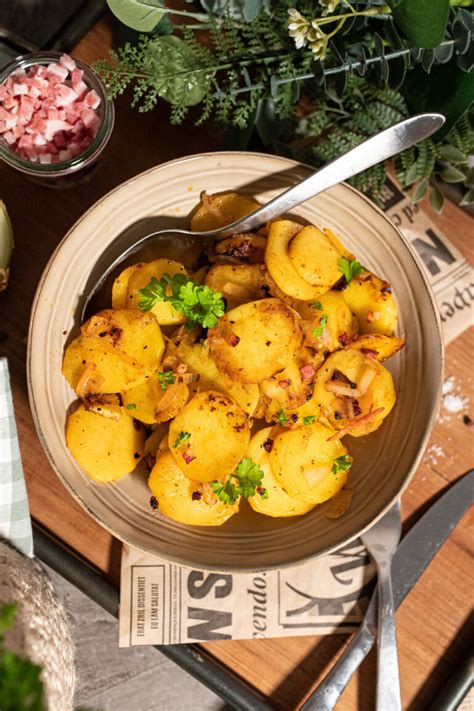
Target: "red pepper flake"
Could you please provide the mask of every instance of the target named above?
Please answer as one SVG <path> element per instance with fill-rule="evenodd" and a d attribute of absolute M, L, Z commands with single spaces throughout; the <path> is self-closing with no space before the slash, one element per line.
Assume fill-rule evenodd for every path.
<path fill-rule="evenodd" d="M 291 384 L 291 380 L 287 379 L 283 379 L 278 381 L 278 385 L 283 389 L 287 389 Z"/>
<path fill-rule="evenodd" d="M 372 349 L 362 348 L 361 351 L 367 357 L 372 359 L 377 360 L 378 356 L 378 351 Z"/>
<path fill-rule="evenodd" d="M 264 490 L 261 486 L 257 486 L 256 490 L 259 495 L 263 495 L 264 491 Z"/>
<path fill-rule="evenodd" d="M 187 464 L 188 464 L 195 459 L 196 459 L 196 456 L 194 455 L 188 450 L 183 453 L 182 456 L 186 463 Z"/>
<path fill-rule="evenodd" d="M 316 373 L 316 369 L 314 367 L 311 363 L 307 363 L 299 369 L 303 382 L 310 382 Z"/>
<path fill-rule="evenodd" d="M 349 341 L 349 337 L 347 333 L 345 331 L 338 336 L 338 340 L 342 347 L 344 347 L 348 345 Z"/>
<path fill-rule="evenodd" d="M 239 343 L 241 338 L 234 334 L 231 334 L 231 335 L 228 340 L 228 344 L 232 347 L 236 347 Z"/>
<path fill-rule="evenodd" d="M 200 500 L 202 495 L 201 494 L 199 491 L 195 491 L 193 492 L 192 493 L 192 499 L 193 501 L 197 501 Z"/>
<path fill-rule="evenodd" d="M 265 451 L 269 453 L 272 451 L 274 442 L 275 441 L 270 438 L 269 438 L 263 443 L 263 447 Z"/>

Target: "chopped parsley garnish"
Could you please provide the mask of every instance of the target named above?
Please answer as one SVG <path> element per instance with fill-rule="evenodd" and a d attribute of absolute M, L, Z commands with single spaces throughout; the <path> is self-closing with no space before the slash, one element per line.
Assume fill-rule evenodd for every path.
<path fill-rule="evenodd" d="M 244 458 L 238 465 L 235 471 L 225 483 L 215 481 L 211 483 L 211 489 L 224 504 L 234 504 L 240 496 L 248 498 L 253 496 L 257 493 L 264 498 L 268 498 L 268 491 L 262 488 L 261 485 L 264 473 L 258 464 L 254 463 L 251 458 Z"/>
<path fill-rule="evenodd" d="M 321 301 L 316 301 L 311 304 L 311 305 L 313 309 L 322 310 L 323 310 L 323 303 L 322 305 Z"/>
<path fill-rule="evenodd" d="M 288 416 L 285 413 L 282 409 L 277 413 L 277 422 L 281 425 L 282 425 L 286 424 L 289 420 Z"/>
<path fill-rule="evenodd" d="M 160 385 L 163 390 L 166 390 L 168 385 L 176 383 L 176 378 L 172 370 L 161 372 L 157 372 L 157 377 Z"/>
<path fill-rule="evenodd" d="M 127 411 L 128 410 L 133 410 L 137 409 L 137 408 L 136 404 L 132 403 L 128 404 L 126 406 Z"/>
<path fill-rule="evenodd" d="M 192 433 L 188 432 L 181 431 L 178 435 L 175 441 L 171 447 L 176 448 L 191 438 L 191 434 Z"/>
<path fill-rule="evenodd" d="M 179 274 L 172 275 L 164 274 L 159 281 L 153 276 L 147 286 L 140 290 L 139 309 L 144 312 L 149 311 L 159 302 L 169 302 L 174 309 L 183 313 L 186 317 L 186 327 L 191 328 L 197 324 L 201 324 L 205 328 L 211 328 L 217 325 L 219 318 L 224 314 L 225 304 L 221 294 L 212 290 L 206 285 L 198 284 L 191 279 L 187 275 Z"/>
<path fill-rule="evenodd" d="M 306 426 L 312 423 L 313 423 L 316 418 L 316 416 L 314 415 L 310 415 L 303 418 L 303 424 Z"/>
<path fill-rule="evenodd" d="M 338 262 L 338 266 L 340 270 L 343 274 L 348 284 L 352 281 L 352 279 L 358 276 L 363 272 L 363 268 L 361 264 L 356 260 L 349 260 L 345 258 L 340 258 Z"/>
<path fill-rule="evenodd" d="M 336 474 L 340 472 L 345 472 L 352 467 L 352 459 L 347 453 L 337 458 L 333 461 L 332 468 L 332 474 Z"/>
<path fill-rule="evenodd" d="M 313 329 L 311 334 L 315 337 L 320 337 L 323 333 L 327 326 L 328 316 L 327 314 L 323 314 L 320 319 L 319 326 Z"/>

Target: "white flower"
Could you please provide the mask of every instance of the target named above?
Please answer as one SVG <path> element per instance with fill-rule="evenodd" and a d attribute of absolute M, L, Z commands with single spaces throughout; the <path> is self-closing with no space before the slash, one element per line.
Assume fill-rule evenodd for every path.
<path fill-rule="evenodd" d="M 336 8 L 340 1 L 341 0 L 319 0 L 319 4 L 324 8 L 323 11 L 322 15 L 327 15 L 333 12 Z"/>
<path fill-rule="evenodd" d="M 289 19 L 288 30 L 289 28 L 289 34 L 295 41 L 296 48 L 299 49 L 306 46 L 308 34 L 311 28 L 310 24 L 302 14 L 294 8 L 290 8 L 288 11 Z"/>

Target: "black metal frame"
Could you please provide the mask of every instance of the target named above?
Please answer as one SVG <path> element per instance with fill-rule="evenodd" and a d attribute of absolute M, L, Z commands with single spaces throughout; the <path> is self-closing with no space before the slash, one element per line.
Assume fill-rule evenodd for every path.
<path fill-rule="evenodd" d="M 243 711 L 274 711 L 275 706 L 265 697 L 195 644 L 181 644 L 183 645 L 155 646 L 158 651 L 166 656 L 214 692 L 235 709 Z M 118 618 L 119 600 L 119 593 L 114 585 L 75 554 L 33 521 L 33 531 L 35 556 L 81 591 L 113 616 Z"/>

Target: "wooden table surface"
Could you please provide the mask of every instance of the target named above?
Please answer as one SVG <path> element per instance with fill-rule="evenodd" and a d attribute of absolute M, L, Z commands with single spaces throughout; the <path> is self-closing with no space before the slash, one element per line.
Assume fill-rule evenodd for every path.
<path fill-rule="evenodd" d="M 32 514 L 40 523 L 118 584 L 122 545 L 96 523 L 72 499 L 53 472 L 40 445 L 29 408 L 25 372 L 27 332 L 31 305 L 39 278 L 51 253 L 69 228 L 97 199 L 126 179 L 156 164 L 188 154 L 219 149 L 210 124 L 196 130 L 190 120 L 185 127 L 169 126 L 167 108 L 163 104 L 147 115 L 131 110 L 126 96 L 117 101 L 116 129 L 103 158 L 101 168 L 89 181 L 70 190 L 55 191 L 35 184 L 6 166 L 0 165 L 0 196 L 9 208 L 17 243 L 11 265 L 11 284 L 0 296 L 0 354 L 7 354 L 13 381 L 14 403 Z M 467 654 L 469 646 L 468 618 L 474 573 L 470 560 L 469 514 L 465 516 L 397 613 L 403 709 L 424 710 Z M 280 709 L 297 709 L 348 643 L 347 635 L 262 640 L 214 642 L 204 645 L 208 651 L 269 696 Z M 401 500 L 405 525 L 412 525 L 447 485 L 472 466 L 472 431 L 463 421 L 461 412 L 437 422 L 430 442 L 442 449 L 429 451 Z M 344 711 L 374 709 L 376 662 L 373 651 L 349 685 L 337 708 Z M 464 396 L 472 395 L 473 328 L 446 348 L 446 377 L 453 375 Z M 430 216 L 464 254 L 468 249 L 468 235 L 472 230 L 472 219 L 450 203 L 442 216 Z M 76 48 L 74 54 L 88 62 L 104 56 L 112 41 L 111 21 L 107 18 L 98 23 Z"/>

